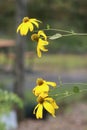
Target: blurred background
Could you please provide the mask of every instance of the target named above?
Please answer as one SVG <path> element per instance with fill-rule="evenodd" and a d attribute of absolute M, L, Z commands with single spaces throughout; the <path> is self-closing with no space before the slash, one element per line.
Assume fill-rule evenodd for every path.
<path fill-rule="evenodd" d="M 56 129 L 65 130 L 87 130 L 87 93 L 81 93 L 67 98 L 63 98 L 60 100 L 56 99 L 60 107 L 60 108 L 57 112 L 57 118 L 54 119 L 46 114 L 44 120 L 36 121 L 34 116 L 32 114 L 33 109 L 36 104 L 36 100 L 32 93 L 32 89 L 36 84 L 36 80 L 39 76 L 45 79 L 45 80 L 57 82 L 58 85 L 62 84 L 65 92 L 65 87 L 69 88 L 73 86 L 77 86 L 86 89 L 87 87 L 86 82 L 87 84 L 87 36 L 75 36 L 65 37 L 51 41 L 48 47 L 49 51 L 45 54 L 43 54 L 41 59 L 38 58 L 36 54 L 36 44 L 30 40 L 30 35 L 28 34 L 24 40 L 18 37 L 17 38 L 16 29 L 19 23 L 21 23 L 23 17 L 26 16 L 40 20 L 43 22 L 40 26 L 40 29 L 46 29 L 48 25 L 51 28 L 67 30 L 76 32 L 81 33 L 87 33 L 87 0 L 17 0 L 19 1 L 13 0 L 0 0 L 0 87 L 5 89 L 9 91 L 13 91 L 17 93 L 21 97 L 24 99 L 25 105 L 24 113 L 27 120 L 21 123 L 18 130 L 28 130 L 28 128 L 34 130 L 38 129 L 47 130 L 51 129 L 58 130 Z M 57 33 L 52 31 L 50 32 L 44 32 L 48 35 Z M 21 73 L 19 74 L 17 73 L 17 69 Z M 58 88 L 55 92 L 60 91 Z M 25 44 L 21 43 L 24 42 Z"/>

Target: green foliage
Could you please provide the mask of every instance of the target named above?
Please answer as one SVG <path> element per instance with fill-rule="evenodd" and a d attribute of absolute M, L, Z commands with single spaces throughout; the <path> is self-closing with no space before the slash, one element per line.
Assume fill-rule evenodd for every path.
<path fill-rule="evenodd" d="M 11 92 L 9 92 L 7 91 L 3 82 L 0 82 L 0 116 L 4 114 L 5 112 L 6 114 L 10 112 L 14 106 L 15 105 L 16 105 L 21 108 L 23 107 L 23 103 L 21 99 L 15 94 Z M 6 130 L 5 125 L 4 123 L 0 122 L 0 130 Z"/>
<path fill-rule="evenodd" d="M 74 94 L 75 93 L 79 93 L 80 91 L 78 86 L 74 86 L 73 89 Z"/>
<path fill-rule="evenodd" d="M 0 130 L 6 130 L 5 124 L 0 122 Z"/>
<path fill-rule="evenodd" d="M 68 103 L 79 100 L 81 101 L 81 100 L 86 93 L 87 95 L 87 84 L 85 83 L 62 83 L 62 86 L 60 83 L 56 89 L 52 89 L 52 91 L 50 91 L 50 95 L 54 97 L 58 102 L 60 102 L 64 101 Z"/>
<path fill-rule="evenodd" d="M 17 105 L 22 108 L 23 106 L 22 100 L 15 94 L 7 91 L 8 90 L 4 90 L 0 89 L 0 114 L 3 114 L 5 112 L 9 112 L 12 108 L 14 104 L 18 104 Z"/>

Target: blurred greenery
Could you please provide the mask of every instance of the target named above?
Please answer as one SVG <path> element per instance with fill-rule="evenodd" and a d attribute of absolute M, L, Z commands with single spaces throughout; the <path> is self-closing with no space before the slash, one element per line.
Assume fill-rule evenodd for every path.
<path fill-rule="evenodd" d="M 87 66 L 87 56 L 85 55 L 74 55 L 70 54 L 72 55 L 66 54 L 58 54 L 60 55 L 56 54 L 47 55 L 49 54 L 45 55 L 43 55 L 41 59 L 35 58 L 35 59 L 34 67 L 38 70 L 38 69 L 44 71 L 44 72 L 48 71 L 46 72 L 51 72 L 52 74 L 52 70 L 54 72 L 59 72 L 57 73 L 61 72 L 63 72 L 67 71 L 65 72 L 76 70 L 86 70 Z M 53 68 L 55 69 L 52 69 Z"/>
<path fill-rule="evenodd" d="M 0 129 L 2 130 L 6 130 L 6 127 L 4 123 L 0 122 Z"/>
<path fill-rule="evenodd" d="M 72 103 L 74 100 L 74 102 L 81 101 L 79 102 L 84 101 L 86 102 L 86 100 L 84 100 L 84 97 L 87 93 L 87 84 L 85 83 L 69 83 L 71 84 L 67 83 L 65 83 L 61 85 L 57 85 L 59 86 L 55 89 L 52 89 L 50 93 L 50 95 L 54 95 L 53 96 L 56 100 L 57 102 L 62 103 L 60 102 Z M 79 90 L 76 90 L 77 89 Z"/>
<path fill-rule="evenodd" d="M 87 19 L 87 8 L 86 10 L 87 1 L 85 0 L 46 0 L 29 0 L 28 3 L 27 7 L 28 13 L 26 14 L 30 17 L 34 17 L 43 21 L 43 24 L 41 25 L 40 26 L 41 29 L 46 28 L 48 24 L 50 26 L 48 27 L 63 29 L 68 30 L 72 30 L 76 32 L 87 32 L 87 25 L 86 27 Z M 16 18 L 15 20 L 16 12 L 16 4 L 15 6 L 16 1 L 14 0 L 1 0 L 0 3 L 0 37 L 9 38 L 7 37 L 14 38 L 16 35 Z M 87 36 L 83 37 L 85 36 L 78 37 L 80 36 L 74 36 L 70 37 L 65 37 L 54 41 L 50 41 L 50 45 L 48 47 L 50 51 L 48 52 L 51 53 L 77 53 L 82 54 L 87 52 L 87 46 L 86 42 L 87 40 Z M 36 45 L 29 41 L 29 37 L 28 35 L 28 40 L 27 45 L 28 43 L 27 50 L 33 50 L 31 49 Z M 46 32 L 48 36 L 48 34 L 50 33 Z M 49 9 L 48 7 L 49 4 Z M 54 33 L 56 32 L 51 32 Z"/>
<path fill-rule="evenodd" d="M 8 92 L 5 87 L 6 87 L 4 83 L 5 82 L 0 82 L 0 115 L 2 115 L 4 113 L 11 112 L 9 111 L 13 108 L 14 104 L 18 105 L 21 109 L 23 107 L 23 103 L 21 99 L 15 94 L 11 92 Z"/>

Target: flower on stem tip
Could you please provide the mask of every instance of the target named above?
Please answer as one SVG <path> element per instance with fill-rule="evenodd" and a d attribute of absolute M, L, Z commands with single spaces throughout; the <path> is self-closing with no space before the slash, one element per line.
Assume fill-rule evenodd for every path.
<path fill-rule="evenodd" d="M 27 35 L 28 31 L 31 31 L 31 33 L 34 29 L 34 25 L 38 28 L 39 28 L 39 24 L 37 24 L 42 22 L 34 18 L 32 18 L 24 17 L 22 23 L 18 26 L 17 30 L 17 34 L 20 30 L 20 34 L 23 35 Z"/>
<path fill-rule="evenodd" d="M 49 88 L 49 86 L 51 86 L 55 88 L 56 87 L 56 83 L 54 82 L 47 81 L 41 78 L 38 78 L 36 82 L 37 84 L 33 90 L 33 92 L 35 96 L 39 96 L 43 97 L 48 96 Z"/>
<path fill-rule="evenodd" d="M 37 53 L 38 57 L 41 57 L 42 56 L 41 51 L 44 51 L 45 52 L 49 50 L 44 47 L 44 46 L 48 45 L 47 37 L 45 33 L 41 30 L 39 31 L 37 32 L 39 33 L 32 34 L 31 39 L 33 40 L 31 41 L 36 41 L 38 43 L 37 46 Z"/>
<path fill-rule="evenodd" d="M 45 108 L 54 118 L 55 116 L 55 109 L 58 109 L 59 107 L 56 103 L 54 99 L 50 97 L 47 96 L 47 97 L 42 98 L 44 97 L 38 97 L 37 100 L 38 103 L 34 109 L 33 114 L 36 114 L 36 118 L 39 119 L 39 118 L 43 118 L 43 108 Z"/>

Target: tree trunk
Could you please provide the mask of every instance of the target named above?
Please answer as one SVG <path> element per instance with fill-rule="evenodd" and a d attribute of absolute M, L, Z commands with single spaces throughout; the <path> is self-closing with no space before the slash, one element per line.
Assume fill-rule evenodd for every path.
<path fill-rule="evenodd" d="M 16 40 L 15 55 L 16 53 L 15 64 L 15 80 L 14 87 L 14 91 L 20 98 L 24 99 L 24 54 L 26 42 L 26 36 L 20 36 L 20 34 L 17 34 Z M 17 24 L 16 25 L 18 26 L 20 22 L 21 24 L 23 17 L 25 17 L 27 12 L 26 9 L 27 11 L 27 0 L 16 0 L 16 20 Z M 24 110 L 19 108 L 16 108 L 18 119 L 18 121 L 20 121 L 24 119 Z"/>

